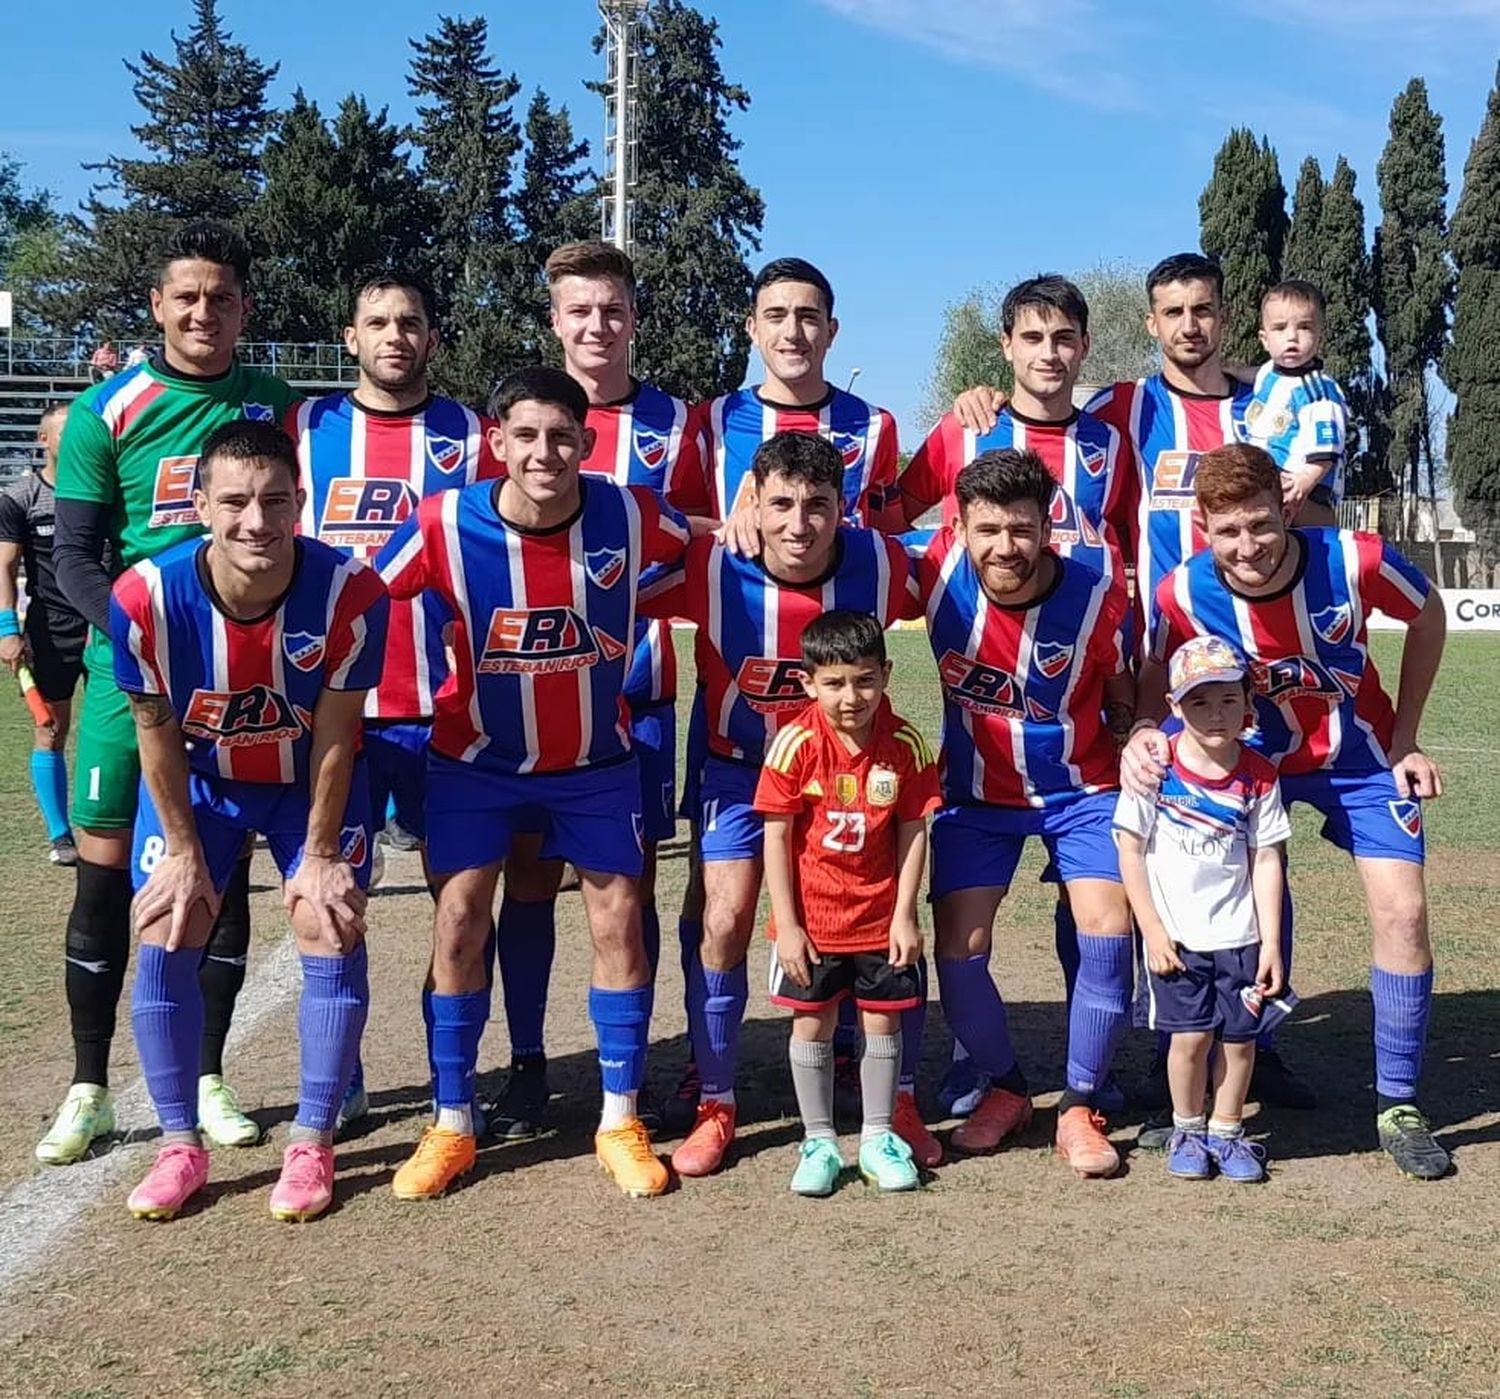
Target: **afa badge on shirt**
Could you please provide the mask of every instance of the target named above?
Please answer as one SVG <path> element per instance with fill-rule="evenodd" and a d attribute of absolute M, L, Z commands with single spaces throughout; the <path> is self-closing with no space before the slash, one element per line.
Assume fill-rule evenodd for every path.
<path fill-rule="evenodd" d="M 866 798 L 872 807 L 887 807 L 893 805 L 897 799 L 899 780 L 896 772 L 880 765 L 874 765 L 868 775 L 866 785 Z"/>

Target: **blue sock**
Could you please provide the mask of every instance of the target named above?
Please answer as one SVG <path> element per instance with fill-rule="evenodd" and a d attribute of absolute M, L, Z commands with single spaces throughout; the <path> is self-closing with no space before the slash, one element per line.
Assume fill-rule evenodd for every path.
<path fill-rule="evenodd" d="M 627 990 L 613 990 L 591 987 L 589 993 L 589 1014 L 595 1028 L 603 1090 L 608 1093 L 624 1094 L 638 1091 L 644 1079 L 649 1025 L 653 1002 L 653 986 L 649 985 Z"/>
<path fill-rule="evenodd" d="M 641 913 L 643 941 L 650 968 L 653 986 L 658 971 L 661 949 L 661 933 L 659 912 L 654 902 L 642 905 Z"/>
<path fill-rule="evenodd" d="M 47 829 L 49 841 L 68 834 L 70 828 L 67 816 L 67 775 L 65 754 L 50 750 L 32 749 L 30 765 L 30 772 L 36 798 Z"/>
<path fill-rule="evenodd" d="M 1105 936 L 1079 932 L 1077 939 L 1080 957 L 1078 978 L 1069 1019 L 1067 1066 L 1067 1087 L 1075 1093 L 1090 1094 L 1101 1085 L 1108 1073 L 1116 1046 L 1128 1019 L 1131 982 L 1132 942 L 1130 936 Z"/>
<path fill-rule="evenodd" d="M 1070 1011 L 1079 971 L 1080 959 L 1077 927 L 1070 904 L 1060 897 L 1054 904 L 1053 916 L 1056 955 L 1063 974 L 1065 987 L 1065 1003 Z"/>
<path fill-rule="evenodd" d="M 431 998 L 433 1017 L 433 1052 L 436 1074 L 436 1100 L 439 1107 L 470 1107 L 474 1100 L 474 1084 L 478 1050 L 490 1009 L 490 991 L 486 990 L 453 995 L 434 993 Z"/>
<path fill-rule="evenodd" d="M 695 1044 L 703 1094 L 707 1097 L 732 1091 L 735 1085 L 740 1027 L 748 1002 L 748 983 L 747 964 L 742 962 L 727 973 L 704 968 L 703 974 L 706 994 L 703 1015 L 705 1034 L 703 1044 Z"/>
<path fill-rule="evenodd" d="M 343 1094 L 353 1072 L 369 1006 L 368 954 L 363 942 L 343 956 L 300 955 L 304 981 L 297 1014 L 300 1049 L 300 1093 L 296 1125 L 321 1133 L 333 1132 Z"/>
<path fill-rule="evenodd" d="M 702 933 L 701 921 L 680 919 L 678 927 L 681 962 L 684 980 L 684 1004 L 688 1027 L 690 1053 L 696 1062 L 699 1046 L 707 1043 L 707 1029 L 704 1015 L 707 993 L 700 953 Z"/>
<path fill-rule="evenodd" d="M 1293 941 L 1293 907 L 1290 884 L 1284 876 L 1281 907 L 1280 947 L 1283 961 L 1284 985 L 1290 985 Z M 1274 1049 L 1278 1027 L 1274 1027 L 1259 1034 L 1256 1041 L 1258 1050 L 1268 1051 Z"/>
<path fill-rule="evenodd" d="M 898 1090 L 913 1091 L 920 1060 L 927 1013 L 928 977 L 928 966 L 925 956 L 918 961 L 921 1000 L 918 1005 L 901 1012 L 901 1059 L 899 1069 Z"/>
<path fill-rule="evenodd" d="M 1402 974 L 1371 967 L 1371 989 L 1374 1006 L 1374 1035 L 1377 1093 L 1380 1097 L 1400 1101 L 1415 1101 L 1421 1071 L 1427 1028 L 1432 1002 L 1434 973 L 1431 967 L 1421 974 Z"/>
<path fill-rule="evenodd" d="M 937 963 L 941 1002 L 951 1029 L 980 1070 L 994 1078 L 1001 1078 L 1016 1068 L 1016 1057 L 1009 1033 L 1004 1003 L 989 973 L 988 953 L 958 959 L 940 959 Z"/>
<path fill-rule="evenodd" d="M 858 1024 L 858 1009 L 851 997 L 845 997 L 838 1005 L 838 1015 L 833 1040 L 835 1057 L 852 1058 L 857 1053 L 859 1035 Z"/>
<path fill-rule="evenodd" d="M 556 948 L 555 901 L 523 902 L 508 897 L 502 901 L 497 929 L 498 961 L 513 1058 L 544 1053 L 544 1025 L 552 966 Z"/>
<path fill-rule="evenodd" d="M 197 1080 L 204 1011 L 198 976 L 202 948 L 180 949 L 172 953 L 158 946 L 144 943 L 140 946 L 132 997 L 132 1021 L 142 1070 L 164 1132 L 191 1132 L 197 1129 Z"/>

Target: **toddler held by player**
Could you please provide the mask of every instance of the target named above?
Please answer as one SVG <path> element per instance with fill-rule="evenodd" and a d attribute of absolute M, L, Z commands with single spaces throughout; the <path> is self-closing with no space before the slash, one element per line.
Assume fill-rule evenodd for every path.
<path fill-rule="evenodd" d="M 1184 728 L 1171 738 L 1171 764 L 1154 796 L 1120 795 L 1114 819 L 1121 875 L 1145 945 L 1150 1028 L 1171 1034 L 1168 1068 L 1174 1127 L 1167 1154 L 1168 1171 L 1181 1179 L 1207 1179 L 1216 1168 L 1231 1181 L 1263 1180 L 1264 1150 L 1244 1138 L 1242 1116 L 1264 1010 L 1270 1014 L 1284 985 L 1280 930 L 1283 870 L 1280 847 L 1291 831 L 1272 765 L 1242 746 L 1237 738 L 1251 720 L 1246 661 L 1233 646 L 1217 637 L 1196 636 L 1179 646 L 1169 661 L 1170 704 Z M 1203 1104 L 1212 1060 L 1213 1114 L 1206 1119 Z"/>
<path fill-rule="evenodd" d="M 860 1073 L 864 1116 L 858 1162 L 864 1179 L 886 1191 L 914 1190 L 921 1181 L 910 1148 L 892 1128 L 901 1053 L 900 1013 L 925 998 L 916 904 L 926 856 L 926 815 L 941 804 L 936 773 L 929 747 L 916 729 L 894 714 L 885 695 L 890 673 L 880 622 L 866 613 L 836 609 L 813 620 L 800 637 L 806 690 L 812 703 L 781 729 L 769 747 L 755 795 L 754 808 L 764 815 L 764 861 L 772 908 L 770 935 L 777 941 L 770 979 L 771 1001 L 794 1011 L 789 1054 L 793 1081 L 806 1135 L 790 1187 L 801 1196 L 828 1196 L 845 1168 L 834 1129 L 834 1032 L 840 1001 L 852 997 L 859 1010 L 865 1041 Z"/>
<path fill-rule="evenodd" d="M 1335 526 L 1335 509 L 1343 497 L 1347 436 L 1347 405 L 1338 383 L 1323 370 L 1319 355 L 1324 341 L 1326 309 L 1322 292 L 1311 282 L 1293 278 L 1273 286 L 1262 299 L 1259 337 L 1270 358 L 1256 373 L 1254 396 L 1244 415 L 1250 440 L 1270 453 L 1282 473 L 1283 497 L 1288 521 L 1296 526 Z"/>

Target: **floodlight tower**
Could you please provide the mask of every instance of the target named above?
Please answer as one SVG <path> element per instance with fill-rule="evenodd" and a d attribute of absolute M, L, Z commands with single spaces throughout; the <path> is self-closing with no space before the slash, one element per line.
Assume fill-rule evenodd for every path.
<path fill-rule="evenodd" d="M 627 254 L 632 248 L 631 208 L 635 179 L 637 144 L 637 90 L 635 78 L 638 26 L 650 0 L 598 0 L 598 7 L 606 27 L 607 89 L 605 100 L 605 150 L 612 169 L 611 190 L 603 202 L 601 235 Z"/>

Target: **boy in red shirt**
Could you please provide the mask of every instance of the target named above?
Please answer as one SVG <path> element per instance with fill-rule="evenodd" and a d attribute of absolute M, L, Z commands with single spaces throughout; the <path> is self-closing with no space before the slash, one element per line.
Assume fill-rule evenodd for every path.
<path fill-rule="evenodd" d="M 802 633 L 803 685 L 813 702 L 780 730 L 766 753 L 753 807 L 765 816 L 764 860 L 777 954 L 771 970 L 771 1000 L 794 1011 L 790 1056 L 792 1076 L 806 1135 L 790 1188 L 799 1195 L 829 1196 L 844 1167 L 833 1125 L 834 1069 L 833 1037 L 839 1002 L 852 995 L 859 1009 L 865 1041 L 861 1072 L 864 1119 L 858 1163 L 863 1178 L 883 1190 L 913 1190 L 920 1182 L 910 1148 L 892 1129 L 901 1049 L 900 1014 L 926 996 L 918 967 L 923 947 L 916 911 L 926 852 L 926 815 L 940 805 L 936 772 L 928 745 L 916 729 L 894 714 L 885 696 L 890 673 L 880 621 L 865 613 L 835 609 L 815 619 Z"/>

